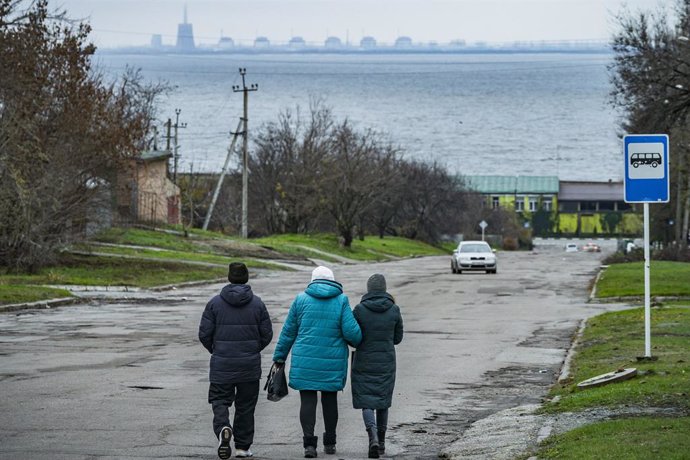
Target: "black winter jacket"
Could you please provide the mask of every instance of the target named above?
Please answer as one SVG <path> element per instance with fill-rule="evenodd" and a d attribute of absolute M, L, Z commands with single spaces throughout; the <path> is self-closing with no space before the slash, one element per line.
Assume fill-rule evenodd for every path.
<path fill-rule="evenodd" d="M 353 402 L 353 407 L 357 409 L 385 409 L 391 407 L 396 375 L 396 357 L 395 346 L 403 340 L 403 322 L 399 307 L 395 304 L 392 296 L 384 292 L 370 292 L 363 296 L 360 303 L 354 308 L 354 315 L 361 328 L 363 339 L 355 351 L 351 373 L 351 379 Z"/>
<path fill-rule="evenodd" d="M 199 326 L 199 339 L 205 348 L 211 353 L 209 378 L 211 383 L 221 384 L 251 382 L 261 379 L 261 359 L 260 352 L 271 342 L 273 335 L 271 320 L 264 304 L 259 297 L 254 295 L 249 285 L 241 284 L 229 284 L 222 289 L 220 294 L 212 298 L 205 307 Z"/>

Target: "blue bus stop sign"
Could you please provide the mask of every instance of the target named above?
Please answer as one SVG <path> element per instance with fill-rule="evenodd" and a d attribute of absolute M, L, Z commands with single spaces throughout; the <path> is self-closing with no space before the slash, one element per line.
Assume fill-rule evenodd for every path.
<path fill-rule="evenodd" d="M 669 139 L 667 135 L 626 135 L 624 139 L 624 154 L 625 164 L 624 187 L 624 201 L 630 203 L 665 203 L 669 201 L 670 193 L 669 168 Z"/>

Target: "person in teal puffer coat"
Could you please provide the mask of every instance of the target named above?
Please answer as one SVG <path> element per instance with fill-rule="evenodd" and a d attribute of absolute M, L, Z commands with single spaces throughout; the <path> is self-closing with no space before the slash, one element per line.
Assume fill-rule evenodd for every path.
<path fill-rule="evenodd" d="M 347 296 L 343 294 L 342 285 L 336 282 L 332 271 L 325 267 L 317 267 L 312 273 L 312 279 L 306 290 L 298 295 L 292 303 L 274 352 L 273 360 L 279 365 L 286 361 L 288 354 L 292 351 L 291 366 L 289 376 L 289 387 L 299 391 L 301 400 L 300 417 L 306 458 L 313 458 L 317 456 L 316 450 L 318 439 L 314 434 L 317 399 L 317 392 L 321 391 L 321 399 L 325 429 L 323 440 L 325 453 L 335 454 L 336 430 L 338 418 L 337 393 L 345 387 L 347 378 L 349 345 L 356 347 L 362 339 L 361 330 L 352 313 Z"/>

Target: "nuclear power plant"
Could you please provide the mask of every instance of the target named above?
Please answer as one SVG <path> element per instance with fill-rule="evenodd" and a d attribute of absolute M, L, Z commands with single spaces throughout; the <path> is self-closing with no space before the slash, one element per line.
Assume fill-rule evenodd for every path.
<path fill-rule="evenodd" d="M 184 10 L 184 23 L 178 24 L 178 28 L 176 46 L 177 49 L 183 51 L 193 51 L 195 48 L 194 36 L 193 31 L 193 25 L 188 22 L 187 7 L 185 3 Z"/>

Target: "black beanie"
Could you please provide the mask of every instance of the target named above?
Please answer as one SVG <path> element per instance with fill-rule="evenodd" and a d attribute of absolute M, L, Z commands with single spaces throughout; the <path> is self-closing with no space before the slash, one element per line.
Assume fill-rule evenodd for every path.
<path fill-rule="evenodd" d="M 387 289 L 385 277 L 381 274 L 374 274 L 368 279 L 367 284 L 367 292 L 386 292 Z"/>
<path fill-rule="evenodd" d="M 234 262 L 229 264 L 229 268 L 228 277 L 229 282 L 233 284 L 246 284 L 249 279 L 249 275 L 248 270 L 245 264 L 240 262 Z"/>

